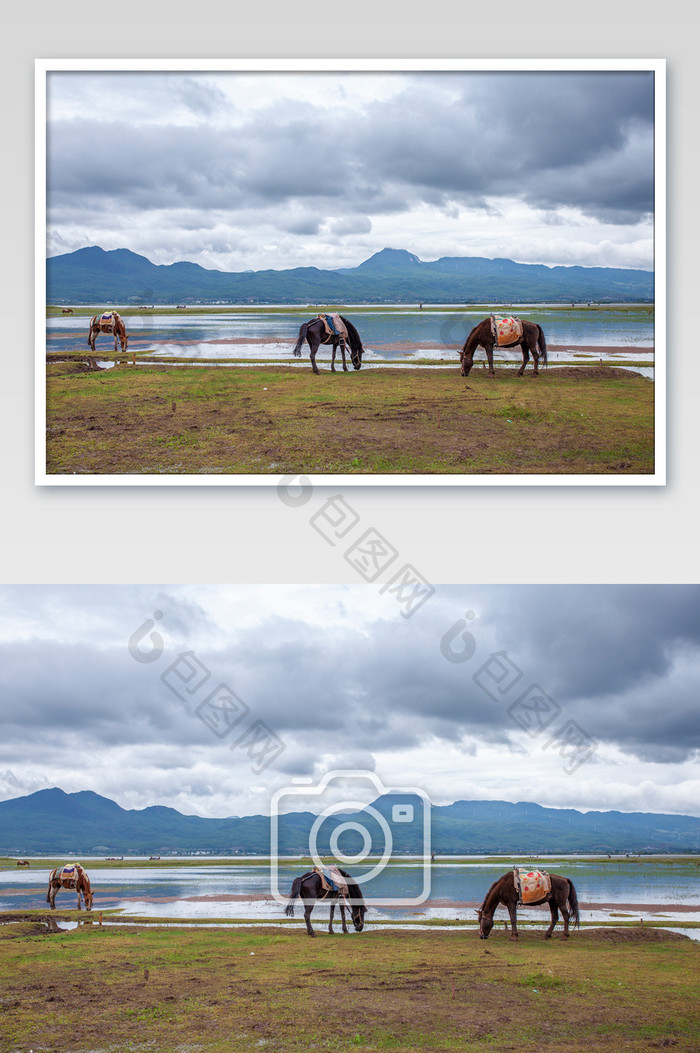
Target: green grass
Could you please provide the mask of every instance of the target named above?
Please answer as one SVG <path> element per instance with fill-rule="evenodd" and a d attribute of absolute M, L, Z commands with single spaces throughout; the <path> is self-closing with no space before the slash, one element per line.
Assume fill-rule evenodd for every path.
<path fill-rule="evenodd" d="M 457 370 L 421 371 L 395 368 L 314 376 L 309 369 L 258 366 L 242 369 L 144 366 L 76 374 L 55 365 L 49 375 L 47 406 L 47 469 L 50 474 L 219 474 L 232 475 L 341 474 L 470 475 L 493 474 L 648 474 L 654 468 L 654 384 L 622 371 L 609 370 L 603 379 L 578 371 L 575 379 L 554 369 L 539 377 L 516 377 L 513 370 L 499 370 L 494 381 L 478 372 L 462 379 Z"/>
<path fill-rule="evenodd" d="M 308 1050 L 488 1050 L 641 1053 L 660 1043 L 680 1052 L 698 1049 L 700 1037 L 695 981 L 700 951 L 698 944 L 676 935 L 620 931 L 575 933 L 569 941 L 545 941 L 540 933 L 526 932 L 516 944 L 499 932 L 483 943 L 474 933 L 373 931 L 330 938 L 319 921 L 317 940 L 308 939 L 300 922 L 285 930 L 149 929 L 140 925 L 116 930 L 94 925 L 55 935 L 18 935 L 0 941 L 0 998 L 3 1014 L 1 1052 L 36 1049 L 175 1051 Z"/>

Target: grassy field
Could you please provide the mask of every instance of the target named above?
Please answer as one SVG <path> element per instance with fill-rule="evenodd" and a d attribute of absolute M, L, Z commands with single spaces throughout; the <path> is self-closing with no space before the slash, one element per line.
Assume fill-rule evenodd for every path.
<path fill-rule="evenodd" d="M 331 1050 L 494 1050 L 635 1053 L 663 1048 L 685 1051 L 700 1049 L 700 1027 L 697 998 L 698 944 L 680 935 L 656 930 L 605 929 L 576 932 L 569 941 L 545 941 L 541 931 L 525 931 L 516 944 L 501 930 L 481 942 L 473 932 L 368 930 L 360 934 L 328 936 L 319 922 L 317 940 L 307 938 L 301 925 L 283 929 L 202 929 L 99 926 L 95 921 L 73 930 L 49 932 L 45 920 L 0 925 L 0 999 L 3 1021 L 0 1050 L 150 1051 Z"/>
<path fill-rule="evenodd" d="M 52 474 L 163 475 L 408 474 L 482 475 L 505 474 L 648 474 L 654 471 L 654 384 L 614 367 L 571 367 L 518 378 L 513 369 L 500 368 L 494 381 L 478 368 L 465 380 L 457 370 L 423 370 L 391 367 L 314 375 L 309 368 L 296 369 L 284 366 L 214 367 L 141 365 L 87 373 L 78 362 L 51 362 L 47 367 L 47 473 Z"/>

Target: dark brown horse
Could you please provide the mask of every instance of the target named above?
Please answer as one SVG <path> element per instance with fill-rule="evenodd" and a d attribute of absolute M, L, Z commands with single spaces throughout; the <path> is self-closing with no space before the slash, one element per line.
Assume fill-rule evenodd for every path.
<path fill-rule="evenodd" d="M 320 372 L 316 365 L 316 354 L 321 344 L 332 344 L 332 353 L 331 370 L 335 372 L 335 357 L 339 344 L 341 352 L 344 371 L 347 371 L 345 354 L 346 342 L 345 334 L 328 332 L 323 320 L 318 317 L 302 324 L 299 331 L 298 339 L 293 351 L 294 357 L 301 357 L 301 348 L 305 339 L 308 343 L 310 348 L 310 359 L 314 374 Z M 346 318 L 339 316 L 341 321 L 345 327 L 353 366 L 355 370 L 359 370 L 362 364 L 363 346 L 358 331 Z"/>
<path fill-rule="evenodd" d="M 55 899 L 57 891 L 61 888 L 77 891 L 77 908 L 81 910 L 81 894 L 85 904 L 86 910 L 90 911 L 92 907 L 93 895 L 90 885 L 88 874 L 80 864 L 66 864 L 62 867 L 55 868 L 50 875 L 46 901 L 50 904 L 52 910 L 55 909 Z"/>
<path fill-rule="evenodd" d="M 122 353 L 127 351 L 128 338 L 124 321 L 116 311 L 106 311 L 91 318 L 88 338 L 88 344 L 94 353 L 97 334 L 101 333 L 114 335 L 114 351 L 117 352 L 117 342 L 120 341 Z"/>
<path fill-rule="evenodd" d="M 334 934 L 333 921 L 335 906 L 337 903 L 341 912 L 342 932 L 348 934 L 345 918 L 345 906 L 349 906 L 355 931 L 361 932 L 364 926 L 364 916 L 367 910 L 360 888 L 346 871 L 340 870 L 347 882 L 348 895 L 346 899 L 338 889 L 325 889 L 321 876 L 315 869 L 295 879 L 290 894 L 290 898 L 284 912 L 289 918 L 294 916 L 295 900 L 300 897 L 304 905 L 304 916 L 307 934 L 312 937 L 316 935 L 311 925 L 310 917 L 315 905 L 319 901 L 328 901 L 330 905 L 329 933 Z"/>
<path fill-rule="evenodd" d="M 496 341 L 493 331 L 491 318 L 486 318 L 475 326 L 470 332 L 460 353 L 461 375 L 467 377 L 472 367 L 474 354 L 479 346 L 483 347 L 487 355 L 489 376 L 494 377 L 493 352 Z M 545 337 L 542 328 L 536 323 L 522 320 L 522 336 L 511 343 L 498 346 L 515 347 L 519 346 L 522 350 L 523 362 L 517 375 L 521 377 L 532 353 L 534 374 L 538 376 L 538 363 L 541 356 L 543 364 L 547 366 L 547 349 Z"/>
<path fill-rule="evenodd" d="M 479 919 L 479 934 L 481 939 L 486 939 L 494 926 L 494 913 L 499 904 L 506 906 L 510 915 L 511 927 L 510 939 L 517 939 L 516 910 L 519 900 L 519 894 L 515 884 L 513 871 L 505 874 L 491 885 L 481 906 L 477 911 Z M 530 906 L 548 903 L 551 915 L 551 923 L 545 935 L 549 939 L 558 920 L 560 909 L 565 927 L 561 938 L 567 938 L 570 920 L 578 927 L 579 923 L 579 911 L 576 891 L 572 882 L 568 879 L 551 873 L 551 890 L 545 897 L 526 906 Z"/>

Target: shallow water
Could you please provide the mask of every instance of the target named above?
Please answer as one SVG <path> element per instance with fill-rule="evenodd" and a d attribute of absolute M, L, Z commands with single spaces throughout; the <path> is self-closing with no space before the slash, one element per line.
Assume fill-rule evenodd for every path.
<path fill-rule="evenodd" d="M 192 309 L 191 313 L 155 317 L 148 313 L 127 318 L 130 350 L 172 357 L 268 359 L 272 357 L 293 362 L 292 351 L 302 322 L 314 316 L 311 310 L 307 318 L 297 313 L 280 311 L 273 314 L 257 311 L 228 315 Z M 442 357 L 451 351 L 456 356 L 472 326 L 484 316 L 484 309 L 450 311 L 403 309 L 375 311 L 356 307 L 346 313 L 359 331 L 366 351 L 383 359 L 396 360 L 419 357 Z M 542 325 L 548 344 L 559 347 L 613 347 L 625 350 L 654 347 L 654 309 L 642 307 L 624 311 L 609 309 L 559 311 L 555 308 L 531 306 L 526 311 Z M 52 352 L 84 351 L 87 343 L 87 321 L 68 316 L 48 319 L 45 350 Z M 113 338 L 102 336 L 97 339 L 97 350 L 113 351 Z M 521 355 L 502 350 L 498 352 L 502 362 Z M 304 346 L 303 357 L 308 358 L 308 346 Z"/>
<path fill-rule="evenodd" d="M 224 918 L 279 921 L 283 903 L 270 898 L 276 890 L 285 902 L 294 878 L 308 869 L 299 861 L 285 862 L 280 868 L 277 890 L 272 884 L 269 864 L 260 862 L 148 868 L 134 860 L 133 867 L 94 869 L 90 875 L 95 896 L 93 909 L 118 909 L 130 915 L 184 919 Z M 546 859 L 538 864 L 572 879 L 580 902 L 587 905 L 581 912 L 582 920 L 653 918 L 675 924 L 700 919 L 700 914 L 683 911 L 688 905 L 700 911 L 699 869 L 693 861 L 682 860 L 663 862 L 649 858 L 597 860 L 571 858 L 548 867 Z M 486 890 L 505 870 L 503 862 L 454 860 L 432 864 L 428 899 L 425 903 L 393 909 L 385 905 L 372 907 L 373 920 L 473 921 L 474 906 L 483 900 Z M 45 909 L 48 869 L 0 870 L 0 910 Z M 387 866 L 374 880 L 362 886 L 366 898 L 393 901 L 419 896 L 423 886 L 424 869 L 418 861 Z M 76 895 L 64 890 L 57 895 L 57 905 L 67 910 L 76 907 Z M 550 914 L 547 907 L 521 910 L 522 917 L 545 921 Z M 362 867 L 355 867 L 352 872 L 361 881 Z M 508 916 L 500 908 L 496 918 Z M 90 860 L 82 860 L 90 873 Z"/>

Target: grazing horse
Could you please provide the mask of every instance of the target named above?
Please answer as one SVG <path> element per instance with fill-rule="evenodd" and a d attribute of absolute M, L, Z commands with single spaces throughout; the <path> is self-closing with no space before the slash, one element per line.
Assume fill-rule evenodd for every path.
<path fill-rule="evenodd" d="M 88 344 L 94 354 L 96 337 L 99 333 L 114 334 L 114 351 L 117 352 L 117 343 L 119 339 L 122 352 L 126 352 L 128 339 L 124 322 L 116 311 L 107 311 L 97 315 L 91 319 L 88 337 Z"/>
<path fill-rule="evenodd" d="M 304 904 L 304 916 L 307 934 L 312 937 L 316 935 L 310 923 L 311 914 L 317 901 L 326 900 L 330 903 L 330 915 L 328 932 L 334 935 L 333 922 L 335 906 L 337 902 L 340 908 L 343 933 L 348 934 L 345 918 L 345 905 L 349 906 L 355 931 L 361 932 L 364 926 L 364 916 L 367 911 L 360 888 L 345 871 L 339 870 L 347 882 L 348 897 L 346 901 L 339 889 L 325 888 L 321 875 L 315 869 L 295 879 L 290 894 L 290 898 L 284 912 L 289 918 L 294 916 L 294 902 L 299 896 Z"/>
<path fill-rule="evenodd" d="M 331 370 L 335 372 L 335 359 L 338 346 L 340 346 L 344 371 L 347 371 L 345 353 L 346 341 L 345 334 L 328 332 L 323 319 L 319 317 L 302 324 L 299 331 L 298 339 L 293 351 L 294 357 L 301 357 L 301 348 L 305 339 L 308 343 L 310 348 L 310 359 L 314 374 L 320 372 L 316 365 L 316 354 L 321 344 L 332 344 L 332 353 Z M 345 317 L 338 316 L 345 327 L 353 366 L 355 370 L 360 370 L 364 349 L 357 329 Z"/>
<path fill-rule="evenodd" d="M 77 891 L 77 909 L 81 910 L 81 894 L 87 911 L 92 910 L 93 893 L 91 889 L 88 874 L 81 865 L 77 864 L 66 864 L 62 867 L 55 868 L 50 875 L 46 901 L 50 904 L 52 910 L 55 909 L 55 899 L 57 891 L 61 888 Z"/>
<path fill-rule="evenodd" d="M 460 353 L 461 375 L 467 377 L 472 367 L 474 353 L 479 346 L 483 347 L 487 354 L 489 376 L 494 377 L 493 350 L 496 343 L 491 318 L 487 318 L 476 325 L 470 332 Z M 514 347 L 521 346 L 523 362 L 517 376 L 522 376 L 531 352 L 533 359 L 534 375 L 538 375 L 538 361 L 541 356 L 543 364 L 547 366 L 547 348 L 544 334 L 540 325 L 530 321 L 522 320 L 522 335 L 509 343 L 498 346 Z"/>
<path fill-rule="evenodd" d="M 491 885 L 481 906 L 477 911 L 479 919 L 479 934 L 481 939 L 486 939 L 494 926 L 494 912 L 499 904 L 505 905 L 509 912 L 511 924 L 511 939 L 517 939 L 516 908 L 519 902 L 519 892 L 516 886 L 513 871 L 505 874 Z M 547 894 L 527 906 L 548 903 L 551 915 L 551 923 L 545 935 L 549 939 L 558 920 L 560 909 L 565 927 L 561 938 L 568 938 L 569 921 L 573 921 L 577 928 L 579 924 L 579 911 L 576 891 L 573 884 L 569 879 L 550 873 L 551 887 Z"/>

